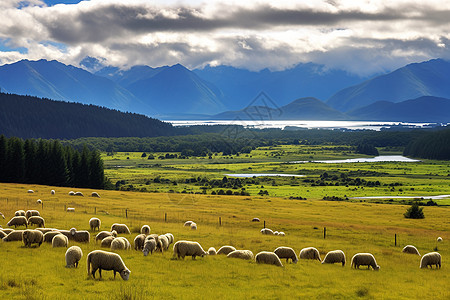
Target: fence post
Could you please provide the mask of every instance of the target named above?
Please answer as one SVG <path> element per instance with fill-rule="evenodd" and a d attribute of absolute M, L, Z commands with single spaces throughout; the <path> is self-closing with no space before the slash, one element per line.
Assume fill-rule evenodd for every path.
<path fill-rule="evenodd" d="M 397 246 L 397 235 L 396 233 L 394 237 L 395 239 L 395 246 Z"/>
<path fill-rule="evenodd" d="M 219 218 L 219 226 L 221 226 L 222 225 L 221 218 L 220 216 Z"/>
<path fill-rule="evenodd" d="M 264 224 L 263 228 L 266 228 L 266 221 L 264 219 Z"/>
<path fill-rule="evenodd" d="M 324 229 L 323 234 L 325 240 L 326 238 L 326 227 L 324 227 Z"/>
<path fill-rule="evenodd" d="M 167 221 L 167 213 L 165 213 L 165 218 L 164 219 L 166 223 Z"/>
<path fill-rule="evenodd" d="M 125 212 L 126 218 L 128 218 L 128 209 L 126 209 Z"/>

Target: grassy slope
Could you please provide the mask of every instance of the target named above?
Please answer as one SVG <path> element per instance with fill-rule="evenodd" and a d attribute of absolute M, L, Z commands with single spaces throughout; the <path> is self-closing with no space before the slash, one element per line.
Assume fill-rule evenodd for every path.
<path fill-rule="evenodd" d="M 69 188 L 56 188 L 56 196 L 49 195 L 52 187 L 0 184 L 0 210 L 7 216 L 0 223 L 4 227 L 16 209 L 39 208 L 48 227 L 88 229 L 88 220 L 95 215 L 101 218 L 103 231 L 115 222 L 127 223 L 134 233 L 126 236 L 131 241 L 142 224 L 149 224 L 155 233 L 172 232 L 176 240 L 185 239 L 199 241 L 205 250 L 211 246 L 218 248 L 226 243 L 241 249 L 249 249 L 256 253 L 262 250 L 272 251 L 280 245 L 292 246 L 298 253 L 302 247 L 315 246 L 324 255 L 328 250 L 343 249 L 349 262 L 344 268 L 337 265 L 321 265 L 316 261 L 301 261 L 297 264 L 285 264 L 285 268 L 260 265 L 250 262 L 219 257 L 209 257 L 183 261 L 171 260 L 171 252 L 144 257 L 139 251 L 118 251 L 132 272 L 128 283 L 120 279 L 112 280 L 112 273 L 104 271 L 101 281 L 88 279 L 85 260 L 87 252 L 100 247 L 93 242 L 82 246 L 84 256 L 78 269 L 64 269 L 64 249 L 53 249 L 47 243 L 36 249 L 22 248 L 20 242 L 0 243 L 0 256 L 2 260 L 2 272 L 0 276 L 0 295 L 4 298 L 38 299 L 43 298 L 70 298 L 141 299 L 153 297 L 172 298 L 229 298 L 253 298 L 264 299 L 301 297 L 314 298 L 380 298 L 405 299 L 409 298 L 448 299 L 450 274 L 446 261 L 450 254 L 450 224 L 448 207 L 425 207 L 425 220 L 410 220 L 402 218 L 406 206 L 363 203 L 288 200 L 280 198 L 165 194 L 101 191 L 101 198 L 67 196 Z M 445 240 L 437 246 L 444 260 L 442 270 L 422 270 L 418 268 L 419 257 L 400 253 L 401 247 L 406 244 L 416 245 L 422 254 L 434 250 L 437 235 Z M 372 252 L 381 268 L 379 272 L 350 269 L 350 257 L 357 252 Z M 258 232 L 263 224 L 248 222 L 255 216 L 267 221 L 267 227 L 286 232 L 287 237 L 263 236 Z M 195 220 L 200 228 L 196 231 L 190 231 L 181 225 L 188 219 Z M 71 214 L 64 211 L 64 205 L 76 207 L 76 212 Z M 44 201 L 43 208 L 34 203 L 38 197 Z M 394 233 L 398 234 L 399 246 L 394 246 Z M 324 240 L 322 229 L 326 225 L 328 236 Z M 37 190 L 35 194 L 25 193 L 30 188 Z M 218 217 L 222 218 L 222 227 L 218 226 Z M 168 222 L 164 222 L 164 213 L 168 215 Z M 82 190 L 86 196 L 91 190 Z M 128 218 L 124 217 L 127 208 Z"/>

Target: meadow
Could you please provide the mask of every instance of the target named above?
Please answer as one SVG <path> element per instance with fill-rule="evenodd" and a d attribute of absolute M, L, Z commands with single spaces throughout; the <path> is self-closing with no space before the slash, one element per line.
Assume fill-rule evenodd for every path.
<path fill-rule="evenodd" d="M 125 282 L 118 276 L 114 281 L 112 272 L 103 271 L 103 279 L 94 280 L 87 275 L 86 254 L 100 247 L 93 239 L 95 233 L 91 232 L 91 242 L 87 244 L 70 243 L 80 245 L 84 254 L 78 269 L 65 269 L 64 248 L 54 248 L 45 243 L 38 248 L 24 248 L 21 242 L 0 243 L 0 253 L 2 269 L 0 276 L 0 298 L 5 299 L 132 299 L 167 298 L 204 299 L 216 298 L 233 299 L 286 299 L 291 298 L 334 299 L 418 299 L 448 299 L 450 276 L 447 260 L 450 254 L 450 208 L 446 206 L 424 207 L 425 220 L 404 219 L 405 205 L 339 201 L 324 201 L 319 199 L 297 200 L 284 197 L 260 196 L 227 196 L 167 193 L 146 193 L 130 191 L 99 191 L 101 198 L 88 197 L 93 190 L 79 189 L 86 197 L 68 196 L 69 188 L 13 184 L 0 184 L 0 210 L 6 217 L 0 224 L 3 228 L 17 209 L 38 209 L 46 221 L 46 227 L 85 230 L 89 229 L 88 220 L 95 215 L 102 220 L 101 230 L 108 230 L 113 223 L 126 223 L 132 231 L 132 235 L 123 235 L 132 241 L 143 224 L 150 225 L 153 234 L 171 232 L 177 240 L 185 239 L 199 241 L 205 250 L 212 246 L 216 248 L 228 244 L 240 249 L 249 249 L 255 254 L 263 250 L 272 251 L 279 246 L 291 246 L 297 253 L 304 247 L 313 246 L 320 250 L 322 259 L 329 250 L 342 249 L 347 255 L 346 267 L 339 265 L 322 265 L 317 261 L 300 260 L 297 264 L 285 263 L 283 268 L 219 256 L 180 260 L 172 260 L 172 246 L 166 253 L 155 253 L 145 258 L 140 251 L 117 251 L 131 271 L 130 280 Z M 444 259 L 441 270 L 419 269 L 419 256 L 401 253 L 402 246 L 413 243 L 422 254 L 438 249 Z M 363 268 L 356 270 L 350 268 L 350 257 L 357 252 L 372 252 L 381 268 L 378 272 Z M 286 232 L 286 237 L 260 235 L 263 223 L 249 222 L 254 217 L 258 217 L 271 229 Z M 193 231 L 182 226 L 185 220 L 195 220 L 199 230 Z M 65 207 L 75 207 L 75 213 L 66 212 Z M 443 237 L 443 242 L 435 242 L 438 236 Z M 27 194 L 28 189 L 36 190 L 34 194 Z M 42 199 L 42 205 L 35 204 L 37 199 Z M 55 195 L 50 194 L 51 189 L 57 190 Z M 325 239 L 323 233 L 324 226 L 327 234 Z M 393 243 L 397 234 L 397 246 Z"/>

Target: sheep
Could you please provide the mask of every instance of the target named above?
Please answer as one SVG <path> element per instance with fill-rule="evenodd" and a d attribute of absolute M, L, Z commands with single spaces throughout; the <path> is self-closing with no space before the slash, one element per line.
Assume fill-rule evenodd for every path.
<path fill-rule="evenodd" d="M 53 248 L 58 247 L 68 247 L 68 238 L 64 235 L 60 233 L 56 235 L 55 235 L 52 240 L 52 246 Z"/>
<path fill-rule="evenodd" d="M 39 199 L 35 202 L 38 204 L 42 204 L 42 200 L 40 199 Z"/>
<path fill-rule="evenodd" d="M 203 257 L 208 254 L 206 253 L 198 242 L 181 240 L 183 241 L 178 241 L 174 244 L 173 249 L 174 257 L 177 257 L 178 260 L 180 257 L 183 259 L 187 256 L 191 256 L 194 261 L 197 255 Z"/>
<path fill-rule="evenodd" d="M 150 251 L 151 255 L 156 249 L 156 240 L 153 238 L 149 238 L 151 239 L 145 239 L 145 241 L 144 246 L 142 251 L 145 257 L 146 256 L 147 256 Z"/>
<path fill-rule="evenodd" d="M 207 252 L 208 252 L 208 255 L 217 255 L 217 252 L 215 248 L 214 247 L 210 247 Z"/>
<path fill-rule="evenodd" d="M 165 235 L 167 238 L 169 242 L 169 245 L 173 243 L 174 241 L 174 236 L 170 233 L 166 233 Z"/>
<path fill-rule="evenodd" d="M 89 222 L 90 229 L 93 231 L 95 231 L 96 227 L 99 231 L 101 224 L 101 220 L 98 218 L 94 217 L 90 219 Z"/>
<path fill-rule="evenodd" d="M 22 241 L 22 234 L 24 230 L 14 230 L 10 232 L 6 237 L 5 237 L 1 239 L 5 242 L 18 241 Z"/>
<path fill-rule="evenodd" d="M 131 249 L 131 245 L 127 239 L 123 237 L 117 237 L 119 238 L 115 238 L 111 243 L 111 250 L 127 250 Z"/>
<path fill-rule="evenodd" d="M 252 219 L 252 222 L 260 222 L 260 219 L 255 217 L 255 218 Z"/>
<path fill-rule="evenodd" d="M 346 258 L 344 252 L 341 250 L 336 250 L 332 251 L 329 251 L 324 258 L 324 259 L 322 262 L 322 264 L 327 263 L 331 264 L 338 263 L 342 263 L 342 266 L 345 266 L 346 260 Z"/>
<path fill-rule="evenodd" d="M 441 268 L 441 255 L 437 252 L 432 252 L 425 254 L 421 259 L 420 264 L 420 268 L 428 268 L 429 265 L 431 269 L 434 264 L 436 267 L 437 268 Z"/>
<path fill-rule="evenodd" d="M 109 236 L 102 239 L 100 247 L 105 248 L 110 248 L 112 241 L 116 238 L 113 236 Z"/>
<path fill-rule="evenodd" d="M 283 267 L 283 264 L 282 264 L 280 259 L 279 258 L 276 254 L 272 252 L 263 251 L 256 254 L 255 259 L 256 263 L 261 264 L 261 263 L 275 265 L 281 267 Z"/>
<path fill-rule="evenodd" d="M 4 214 L 0 212 L 0 215 L 4 220 L 5 218 Z M 1 227 L 1 226 L 0 225 L 0 227 Z"/>
<path fill-rule="evenodd" d="M 369 270 L 370 266 L 375 270 L 379 270 L 381 268 L 380 267 L 376 262 L 375 258 L 372 254 L 368 253 L 357 253 L 352 257 L 351 262 L 351 267 L 360 269 L 359 268 L 360 265 L 367 265 Z"/>
<path fill-rule="evenodd" d="M 147 236 L 146 235 L 146 240 L 149 239 L 153 239 L 151 238 L 155 239 L 156 244 L 158 244 L 159 239 L 159 235 L 157 234 L 151 234 Z"/>
<path fill-rule="evenodd" d="M 136 236 L 134 240 L 134 249 L 137 250 L 143 250 L 146 235 L 144 234 L 140 234 Z"/>
<path fill-rule="evenodd" d="M 442 242 L 443 241 L 442 237 L 438 237 L 437 240 L 437 242 Z"/>
<path fill-rule="evenodd" d="M 19 210 L 15 212 L 15 216 L 25 216 L 26 214 L 27 213 L 23 210 Z"/>
<path fill-rule="evenodd" d="M 48 232 L 57 231 L 58 231 L 58 229 L 52 228 L 38 228 L 40 227 L 36 228 L 36 230 L 38 230 L 42 232 L 44 234 Z"/>
<path fill-rule="evenodd" d="M 27 221 L 26 217 L 22 216 L 14 216 L 7 224 L 7 226 L 15 226 L 13 227 L 17 228 L 17 226 L 23 226 L 27 227 Z"/>
<path fill-rule="evenodd" d="M 42 217 L 38 216 L 31 216 L 28 220 L 28 225 L 36 225 L 40 227 L 45 227 L 45 221 Z"/>
<path fill-rule="evenodd" d="M 39 211 L 35 210 L 27 210 L 25 216 L 28 219 L 33 216 L 40 216 L 40 215 Z"/>
<path fill-rule="evenodd" d="M 22 240 L 24 244 L 25 247 L 31 247 L 32 242 L 33 243 L 37 243 L 39 247 L 42 244 L 43 240 L 43 234 L 42 232 L 37 230 L 33 230 L 27 229 L 22 232 Z"/>
<path fill-rule="evenodd" d="M 87 255 L 87 267 L 88 275 L 92 274 L 92 275 L 95 280 L 95 274 L 98 268 L 100 279 L 101 277 L 101 270 L 113 270 L 114 274 L 114 280 L 117 272 L 118 272 L 123 280 L 128 280 L 131 272 L 125 265 L 122 259 L 118 254 L 105 251 L 101 250 L 94 250 Z M 92 273 L 89 271 L 92 264 Z"/>
<path fill-rule="evenodd" d="M 186 221 L 184 224 L 185 227 L 190 227 L 192 223 L 195 223 L 192 221 Z"/>
<path fill-rule="evenodd" d="M 75 208 L 71 207 L 67 207 L 67 210 L 65 211 L 70 212 L 75 212 Z"/>
<path fill-rule="evenodd" d="M 51 195 L 55 195 L 56 191 L 55 193 L 55 190 L 51 190 Z"/>
<path fill-rule="evenodd" d="M 0 229 L 5 233 L 8 234 L 14 231 L 14 229 L 8 228 L 4 228 Z"/>
<path fill-rule="evenodd" d="M 320 263 L 321 261 L 321 260 L 319 252 L 316 248 L 312 247 L 308 247 L 302 249 L 299 254 L 300 259 L 315 259 L 319 260 Z"/>
<path fill-rule="evenodd" d="M 285 236 L 285 233 L 283 232 L 279 232 L 279 236 Z"/>
<path fill-rule="evenodd" d="M 247 260 L 253 260 L 254 256 L 252 252 L 253 251 L 247 250 L 237 250 L 230 252 L 227 256 L 227 258 L 237 258 Z"/>
<path fill-rule="evenodd" d="M 141 235 L 142 234 L 149 235 L 151 230 L 149 225 L 143 225 L 140 230 Z"/>
<path fill-rule="evenodd" d="M 190 229 L 193 230 L 197 230 L 197 224 L 195 223 L 191 223 Z"/>
<path fill-rule="evenodd" d="M 232 252 L 236 250 L 236 248 L 232 246 L 226 245 L 224 246 L 223 246 L 217 251 L 217 255 L 223 254 L 227 255 Z"/>
<path fill-rule="evenodd" d="M 68 248 L 65 254 L 66 266 L 66 268 L 70 268 L 74 267 L 77 268 L 78 266 L 78 264 L 81 259 L 83 255 L 83 253 L 80 247 L 78 246 L 70 246 L 72 247 Z"/>
<path fill-rule="evenodd" d="M 265 235 L 273 235 L 274 233 L 271 229 L 267 228 L 262 228 L 260 232 Z"/>
<path fill-rule="evenodd" d="M 74 196 L 80 196 L 84 197 L 83 193 L 81 192 L 76 192 L 75 191 Z"/>
<path fill-rule="evenodd" d="M 34 193 L 34 190 L 30 189 L 26 192 L 30 193 Z"/>
<path fill-rule="evenodd" d="M 274 231 L 273 234 L 277 236 L 279 235 L 279 232 L 278 231 Z"/>
<path fill-rule="evenodd" d="M 406 245 L 402 250 L 403 253 L 416 254 L 420 256 L 420 254 L 418 250 L 415 246 L 411 245 Z"/>
<path fill-rule="evenodd" d="M 1 227 L 0 230 L 0 239 L 2 239 L 7 236 L 7 234 L 1 230 Z"/>
<path fill-rule="evenodd" d="M 46 242 L 51 243 L 53 239 L 53 237 L 59 234 L 61 234 L 65 236 L 65 235 L 58 231 L 51 231 L 46 233 L 45 233 L 43 237 L 44 242 Z"/>
<path fill-rule="evenodd" d="M 96 192 L 92 192 L 91 195 L 91 197 L 95 197 L 100 198 L 100 195 Z"/>
<path fill-rule="evenodd" d="M 70 231 L 70 233 L 72 237 L 71 239 L 77 242 L 84 243 L 89 243 L 90 239 L 90 233 L 87 231 L 78 231 L 74 228 L 73 227 Z"/>
<path fill-rule="evenodd" d="M 111 231 L 115 230 L 118 234 L 132 234 L 127 226 L 128 225 L 115 223 L 111 226 Z"/>
<path fill-rule="evenodd" d="M 283 246 L 275 249 L 274 252 L 280 259 L 286 259 L 286 263 L 288 263 L 288 261 L 290 258 L 293 263 L 297 263 L 298 262 L 298 258 L 295 252 L 292 248 L 288 247 L 283 247 Z"/>
<path fill-rule="evenodd" d="M 73 191 L 71 191 L 67 194 L 70 196 L 76 195 L 75 194 L 75 192 Z"/>
<path fill-rule="evenodd" d="M 96 242 L 100 240 L 100 241 L 107 237 L 112 236 L 117 237 L 117 233 L 114 229 L 112 232 L 104 231 L 99 232 L 96 236 L 95 239 Z"/>
<path fill-rule="evenodd" d="M 169 247 L 169 243 L 168 238 L 164 235 L 160 235 L 159 237 L 158 235 L 157 250 L 158 250 L 162 252 L 167 250 Z"/>
<path fill-rule="evenodd" d="M 68 230 L 58 230 L 59 232 L 60 233 L 68 237 L 69 240 L 72 240 L 73 238 L 73 237 L 70 231 Z"/>

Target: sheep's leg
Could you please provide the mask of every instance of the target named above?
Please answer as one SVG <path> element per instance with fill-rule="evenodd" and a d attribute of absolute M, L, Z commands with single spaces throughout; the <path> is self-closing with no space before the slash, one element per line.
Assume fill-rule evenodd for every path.
<path fill-rule="evenodd" d="M 102 270 L 103 269 L 99 268 L 99 277 L 102 278 L 101 272 Z"/>

